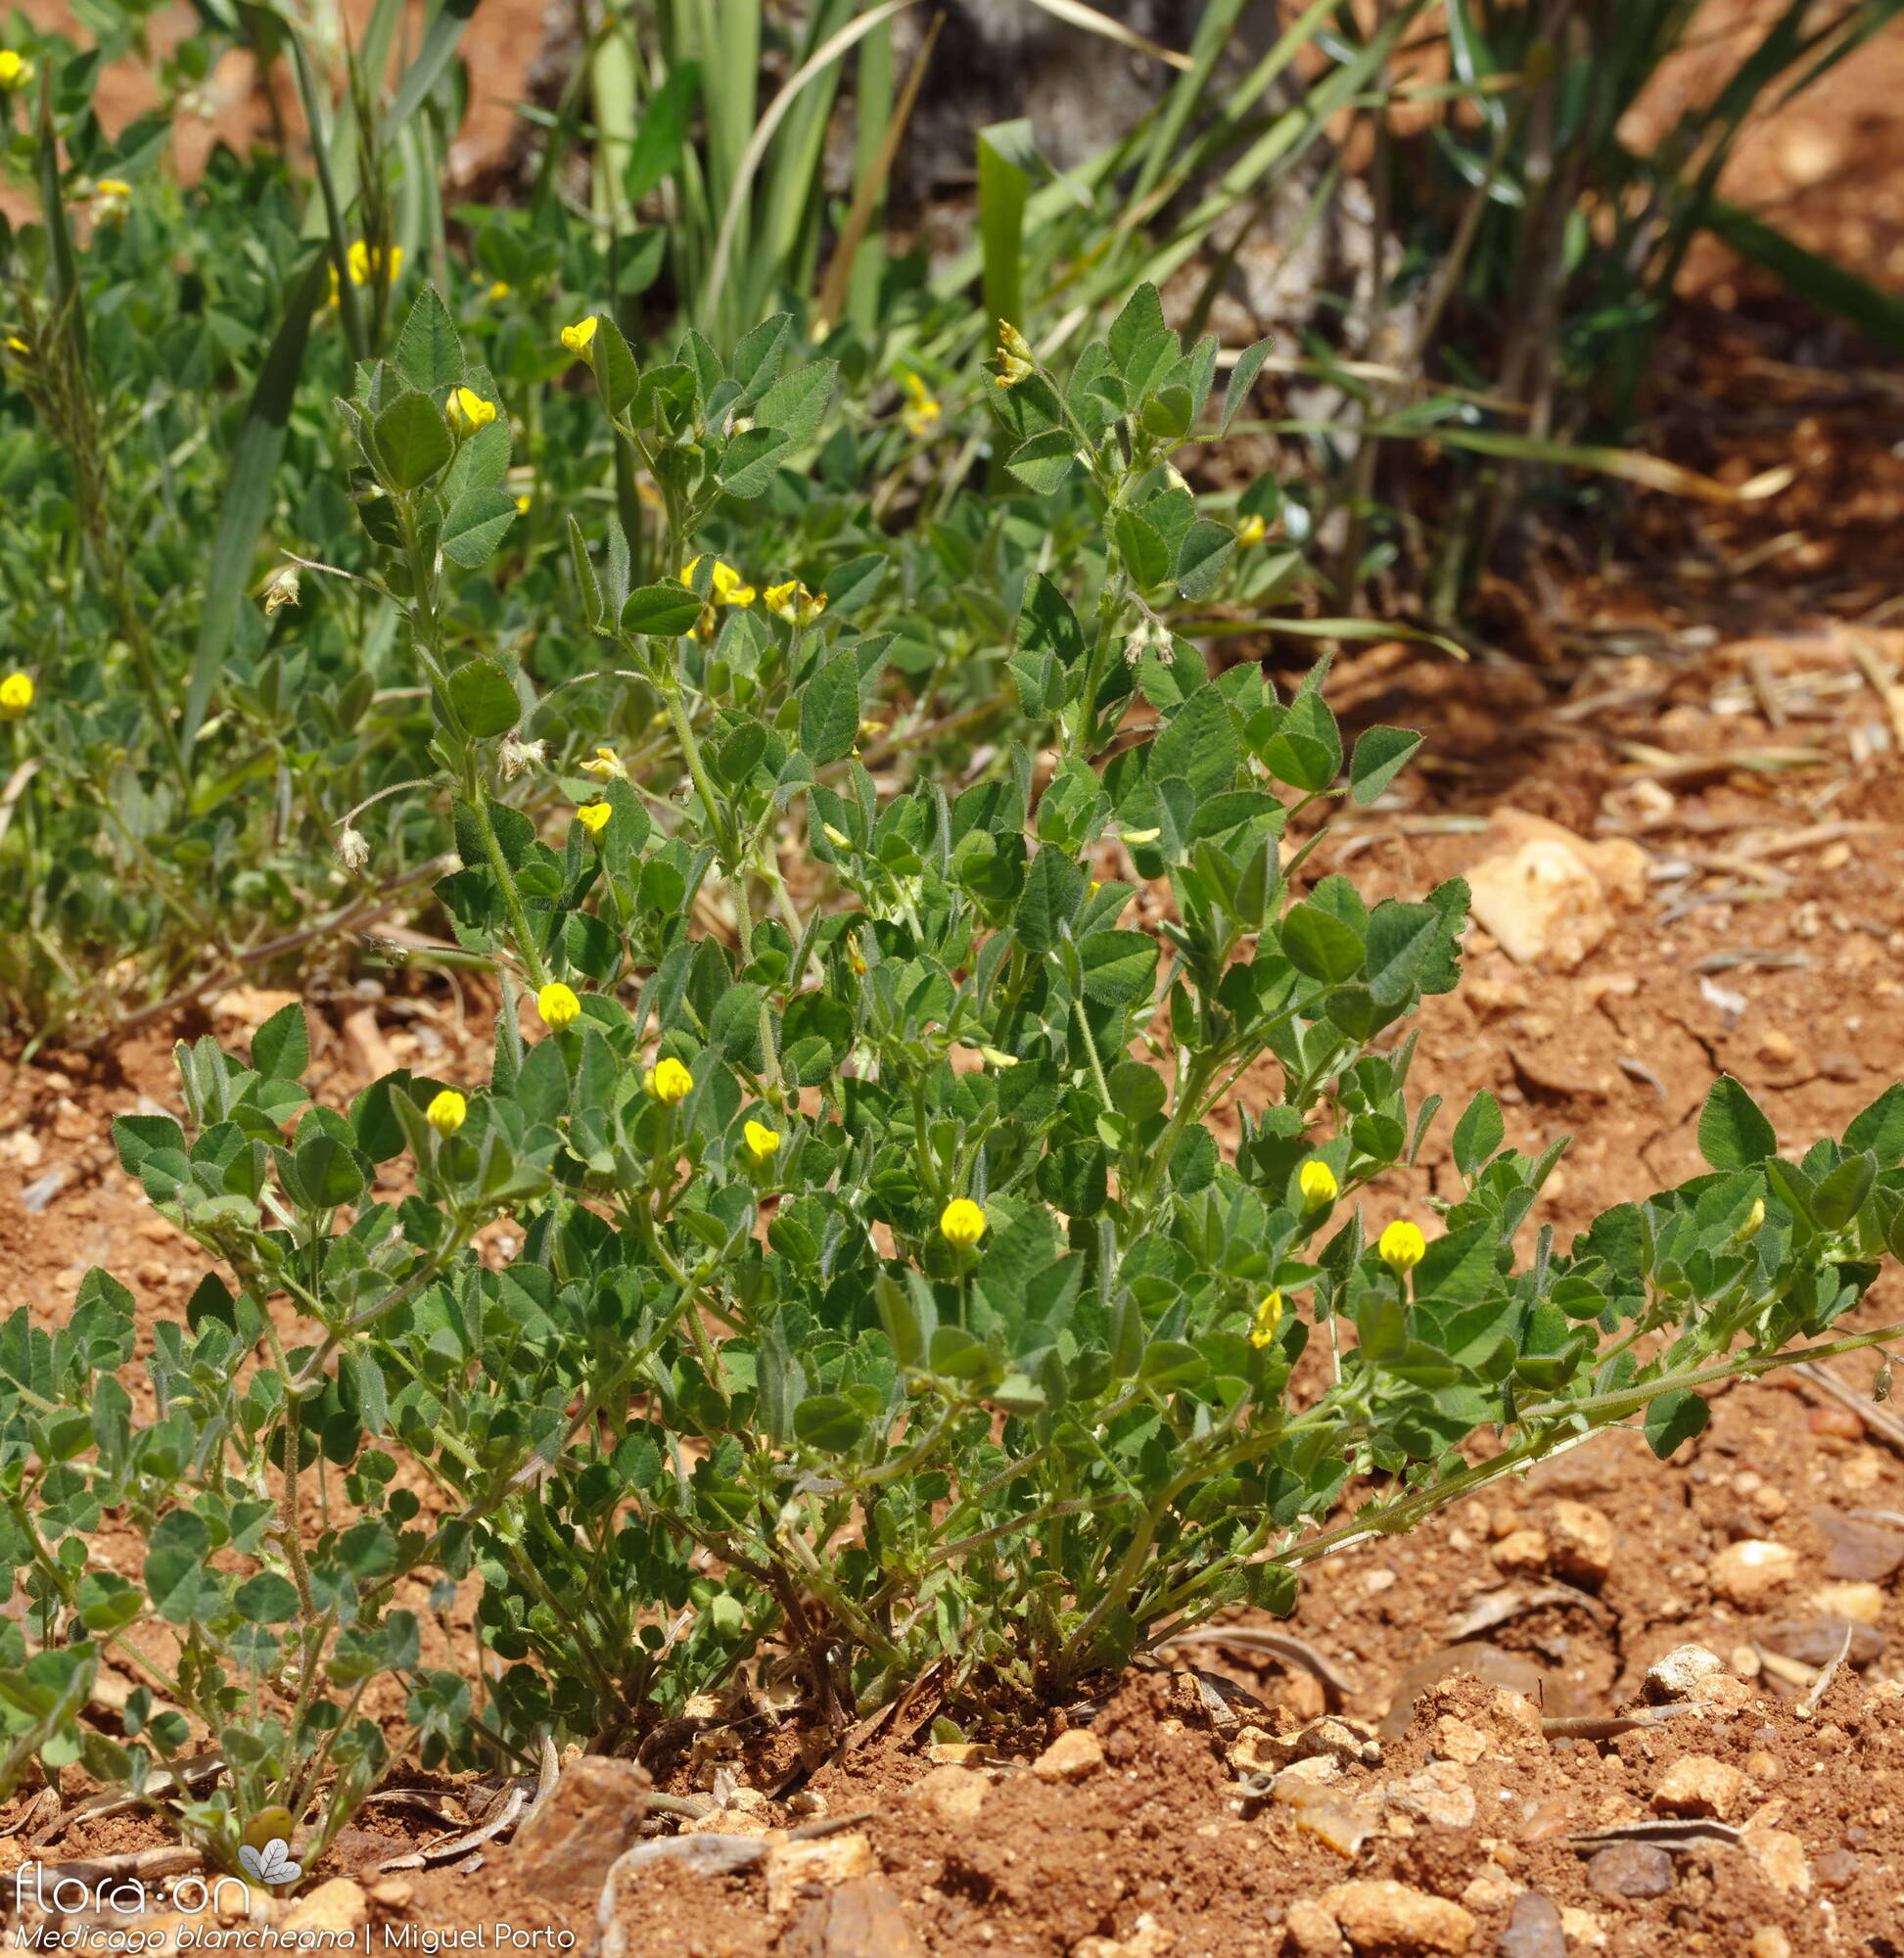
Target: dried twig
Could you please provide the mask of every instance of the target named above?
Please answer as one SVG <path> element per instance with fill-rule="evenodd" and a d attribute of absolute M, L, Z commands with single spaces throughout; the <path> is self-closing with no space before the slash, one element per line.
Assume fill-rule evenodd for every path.
<path fill-rule="evenodd" d="M 1884 709 L 1894 741 L 1904 750 L 1904 689 L 1897 685 L 1895 676 L 1883 663 L 1868 641 L 1854 637 L 1849 640 L 1849 653 L 1860 672 Z"/>
<path fill-rule="evenodd" d="M 1599 1848 L 1631 1842 L 1651 1843 L 1669 1849 L 1689 1849 L 1708 1842 L 1736 1846 L 1741 1841 L 1741 1830 L 1732 1825 L 1711 1819 L 1690 1818 L 1636 1823 L 1568 1837 L 1568 1844 L 1583 1854 Z"/>
<path fill-rule="evenodd" d="M 210 1752 L 180 1761 L 177 1775 L 166 1769 L 151 1774 L 142 1793 L 106 1791 L 63 1811 L 30 1838 L 30 1847 L 39 1848 L 51 1843 L 72 1824 L 82 1819 L 99 1819 L 130 1809 L 150 1806 L 155 1799 L 176 1794 L 181 1778 L 187 1793 L 198 1793 L 215 1781 L 226 1771 L 222 1755 Z"/>
<path fill-rule="evenodd" d="M 1449 1644 L 1463 1643 L 1516 1616 L 1547 1606 L 1579 1608 L 1603 1625 L 1611 1622 L 1610 1609 L 1599 1599 L 1572 1586 L 1550 1584 L 1538 1586 L 1515 1585 L 1495 1590 L 1474 1601 L 1463 1612 L 1451 1615 L 1447 1633 Z"/>
<path fill-rule="evenodd" d="M 1665 1723 L 1670 1718 L 1702 1710 L 1692 1702 L 1677 1702 L 1646 1710 L 1645 1714 L 1542 1716 L 1543 1737 L 1549 1741 L 1574 1739 L 1597 1742 L 1613 1739 L 1628 1732 L 1656 1727 Z"/>
<path fill-rule="evenodd" d="M 1193 1644 L 1226 1645 L 1237 1650 L 1264 1654 L 1312 1672 L 1330 1692 L 1346 1698 L 1358 1690 L 1353 1681 L 1313 1646 L 1294 1635 L 1252 1626 L 1224 1625 L 1201 1628 L 1176 1635 L 1159 1642 L 1159 1650 Z"/>
<path fill-rule="evenodd" d="M 700 1874 L 712 1876 L 735 1874 L 763 1862 L 775 1839 L 710 1833 L 641 1841 L 623 1853 L 607 1870 L 597 1903 L 595 1935 L 590 1958 L 627 1958 L 627 1939 L 616 1918 L 619 1883 L 625 1874 L 651 1864 L 673 1861 Z M 813 1840 L 855 1827 L 872 1818 L 875 1810 L 865 1809 L 821 1818 L 789 1831 L 779 1840 L 790 1842 Z"/>
<path fill-rule="evenodd" d="M 1847 1621 L 1838 1651 L 1821 1670 L 1802 1700 L 1795 1705 L 1794 1712 L 1800 1719 L 1812 1717 L 1850 1653 L 1855 1625 Z"/>
<path fill-rule="evenodd" d="M 1747 656 L 1746 669 L 1752 689 L 1763 718 L 1770 726 L 1776 729 L 1785 726 L 1787 718 L 1777 694 L 1776 684 L 1768 661 L 1762 651 L 1755 651 Z"/>
<path fill-rule="evenodd" d="M 387 1859 L 373 1866 L 378 1874 L 420 1868 L 451 1860 L 464 1854 L 504 1832 L 522 1818 L 528 1799 L 525 1790 L 519 1785 L 511 1788 L 494 1814 L 478 1828 L 417 1850 Z"/>

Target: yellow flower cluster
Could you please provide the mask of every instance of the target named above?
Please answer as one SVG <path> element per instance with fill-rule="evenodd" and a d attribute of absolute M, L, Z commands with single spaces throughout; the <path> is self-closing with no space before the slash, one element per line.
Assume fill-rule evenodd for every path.
<path fill-rule="evenodd" d="M 816 596 L 798 581 L 789 581 L 783 583 L 766 587 L 765 597 L 767 611 L 791 624 L 803 628 L 813 625 L 824 611 L 827 601 L 824 593 Z"/>
<path fill-rule="evenodd" d="M 996 386 L 1010 389 L 1034 373 L 1034 362 L 1031 349 L 1018 329 L 1001 319 L 998 323 L 998 362 L 1000 370 L 995 378 Z"/>
<path fill-rule="evenodd" d="M 715 557 L 706 600 L 692 629 L 696 637 L 704 640 L 712 638 L 718 629 L 720 621 L 719 608 L 722 606 L 750 608 L 758 595 L 756 588 L 745 583 L 740 573 L 723 559 Z M 678 578 L 681 585 L 693 589 L 696 572 L 706 554 L 698 554 L 679 571 Z"/>

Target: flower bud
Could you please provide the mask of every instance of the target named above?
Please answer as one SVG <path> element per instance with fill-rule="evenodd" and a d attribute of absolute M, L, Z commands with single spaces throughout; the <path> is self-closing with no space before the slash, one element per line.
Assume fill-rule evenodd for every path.
<path fill-rule="evenodd" d="M 940 1231 L 950 1243 L 960 1249 L 968 1249 L 977 1244 L 987 1229 L 986 1214 L 980 1205 L 968 1198 L 954 1198 L 945 1207 L 940 1220 Z"/>
<path fill-rule="evenodd" d="M 564 983 L 557 981 L 543 985 L 538 991 L 536 1001 L 539 1016 L 551 1030 L 558 1031 L 571 1025 L 580 1014 L 580 1002 L 575 992 Z"/>
<path fill-rule="evenodd" d="M 1000 318 L 998 325 L 998 359 L 999 371 L 994 380 L 999 388 L 1011 388 L 1035 372 L 1032 350 L 1020 331 Z"/>
<path fill-rule="evenodd" d="M 1324 1161 L 1315 1158 L 1304 1163 L 1299 1171 L 1298 1184 L 1306 1208 L 1313 1210 L 1322 1209 L 1333 1203 L 1339 1194 L 1339 1186 L 1333 1172 Z"/>
<path fill-rule="evenodd" d="M 426 1107 L 425 1116 L 430 1126 L 445 1137 L 453 1135 L 463 1124 L 467 1115 L 467 1102 L 465 1096 L 453 1090 L 445 1089 L 437 1094 Z"/>
<path fill-rule="evenodd" d="M 656 1099 L 667 1105 L 675 1105 L 691 1094 L 694 1084 L 691 1072 L 681 1061 L 671 1056 L 663 1059 L 643 1076 L 644 1089 Z"/>
<path fill-rule="evenodd" d="M 357 874 L 363 870 L 369 860 L 370 853 L 366 838 L 348 821 L 339 835 L 336 852 L 339 862 L 348 873 Z"/>
<path fill-rule="evenodd" d="M 1386 1227 L 1380 1235 L 1377 1246 L 1378 1255 L 1399 1277 L 1421 1262 L 1425 1249 L 1425 1239 L 1419 1228 L 1411 1221 L 1397 1220 Z"/>

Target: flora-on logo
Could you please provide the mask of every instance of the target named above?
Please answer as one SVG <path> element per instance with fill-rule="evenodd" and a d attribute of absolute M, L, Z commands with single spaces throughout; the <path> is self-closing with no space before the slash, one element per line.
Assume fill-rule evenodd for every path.
<path fill-rule="evenodd" d="M 240 1848 L 241 1862 L 249 1875 L 265 1885 L 277 1887 L 294 1882 L 302 1875 L 302 1865 L 292 1859 L 289 1842 L 284 1838 L 273 1838 L 265 1842 L 261 1849 L 246 1841 Z"/>

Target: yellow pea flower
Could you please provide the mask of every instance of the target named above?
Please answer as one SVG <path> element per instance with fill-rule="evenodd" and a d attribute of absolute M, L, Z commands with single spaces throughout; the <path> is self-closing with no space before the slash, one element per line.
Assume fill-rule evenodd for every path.
<path fill-rule="evenodd" d="M 1267 523 L 1260 514 L 1252 513 L 1243 517 L 1235 529 L 1236 543 L 1247 546 L 1261 542 L 1267 534 Z"/>
<path fill-rule="evenodd" d="M 6 340 L 6 346 L 15 355 L 23 359 L 31 359 L 32 350 L 28 342 L 17 335 L 9 335 Z"/>
<path fill-rule="evenodd" d="M 463 433 L 473 433 L 494 422 L 497 414 L 496 406 L 467 387 L 458 386 L 450 395 L 447 406 L 447 417 L 452 427 Z"/>
<path fill-rule="evenodd" d="M 463 1124 L 467 1115 L 467 1100 L 459 1092 L 445 1089 L 440 1092 L 429 1103 L 425 1111 L 426 1121 L 443 1137 L 452 1136 Z"/>
<path fill-rule="evenodd" d="M 23 718 L 32 706 L 36 691 L 34 682 L 28 674 L 15 671 L 0 680 L 0 720 L 18 720 Z"/>
<path fill-rule="evenodd" d="M 921 378 L 908 371 L 902 375 L 902 384 L 907 396 L 902 415 L 904 426 L 914 439 L 923 441 L 936 433 L 943 415 L 942 404 L 931 396 Z"/>
<path fill-rule="evenodd" d="M 627 771 L 626 766 L 612 747 L 597 745 L 593 759 L 580 765 L 581 771 L 609 778 L 627 780 Z"/>
<path fill-rule="evenodd" d="M 756 1121 L 750 1120 L 744 1124 L 743 1134 L 747 1147 L 757 1162 L 764 1164 L 775 1154 L 781 1145 L 782 1138 L 779 1133 Z"/>
<path fill-rule="evenodd" d="M 716 603 L 736 605 L 745 608 L 751 606 L 757 595 L 755 588 L 744 583 L 740 573 L 722 559 L 716 558 L 711 575 L 709 597 Z M 696 571 L 705 554 L 701 554 L 690 560 L 677 576 L 683 586 L 692 588 Z"/>
<path fill-rule="evenodd" d="M 513 289 L 507 281 L 496 279 L 488 288 L 488 297 L 490 302 L 499 302 L 509 297 Z"/>
<path fill-rule="evenodd" d="M 102 197 L 115 198 L 126 198 L 132 194 L 132 185 L 124 180 L 109 177 L 97 180 L 94 186 L 95 194 Z"/>
<path fill-rule="evenodd" d="M 19 92 L 30 85 L 36 72 L 35 64 L 27 57 L 13 49 L 0 49 L 0 90 Z"/>
<path fill-rule="evenodd" d="M 1284 1306 L 1282 1295 L 1278 1288 L 1265 1295 L 1256 1308 L 1248 1337 L 1251 1346 L 1260 1350 L 1270 1345 L 1276 1336 L 1283 1316 Z"/>
<path fill-rule="evenodd" d="M 940 1220 L 940 1230 L 949 1242 L 960 1249 L 967 1249 L 977 1244 L 987 1229 L 986 1214 L 980 1205 L 968 1198 L 954 1198 L 945 1207 Z"/>
<path fill-rule="evenodd" d="M 400 274 L 404 256 L 402 247 L 393 246 L 373 251 L 367 241 L 357 240 L 350 245 L 347 255 L 348 270 L 352 283 L 360 287 L 376 281 L 387 286 L 393 285 Z"/>
<path fill-rule="evenodd" d="M 585 353 L 596 333 L 598 322 L 598 315 L 589 315 L 562 329 L 559 336 L 562 346 L 573 354 L 580 357 Z"/>
<path fill-rule="evenodd" d="M 1747 1217 L 1736 1235 L 1736 1241 L 1742 1243 L 1748 1241 L 1757 1235 L 1765 1222 L 1766 1210 L 1763 1198 L 1755 1198 Z M 4 686 L 0 686 L 0 699 L 4 699 Z"/>
<path fill-rule="evenodd" d="M 544 1022 L 551 1030 L 558 1031 L 571 1025 L 580 1014 L 580 1002 L 575 992 L 564 983 L 558 981 L 546 984 L 539 989 L 537 996 L 537 1011 Z"/>
<path fill-rule="evenodd" d="M 577 810 L 577 818 L 591 837 L 599 838 L 611 818 L 613 813 L 612 806 L 605 800 L 595 800 L 580 805 Z"/>
<path fill-rule="evenodd" d="M 1320 1209 L 1333 1203 L 1339 1194 L 1339 1186 L 1333 1173 L 1327 1164 L 1320 1159 L 1313 1159 L 1302 1164 L 1298 1178 L 1299 1188 L 1307 1208 Z"/>
<path fill-rule="evenodd" d="M 768 610 L 789 623 L 802 628 L 813 625 L 824 611 L 827 601 L 823 594 L 816 596 L 798 581 L 790 581 L 766 589 L 766 602 Z"/>
<path fill-rule="evenodd" d="M 519 514 L 526 514 L 532 506 L 533 496 L 527 492 L 517 493 L 515 500 L 515 505 Z"/>
<path fill-rule="evenodd" d="M 375 281 L 386 286 L 394 285 L 400 271 L 404 256 L 403 248 L 393 246 L 374 254 L 366 241 L 356 240 L 347 249 L 346 261 L 348 276 L 354 287 L 362 287 Z M 336 266 L 330 268 L 330 301 L 334 305 L 339 299 L 340 289 Z"/>
<path fill-rule="evenodd" d="M 694 1085 L 691 1072 L 681 1061 L 671 1056 L 663 1059 L 643 1075 L 643 1086 L 654 1098 L 668 1105 L 677 1104 L 691 1093 Z"/>
<path fill-rule="evenodd" d="M 1381 1234 L 1377 1245 L 1378 1257 L 1399 1276 L 1411 1270 L 1421 1261 L 1425 1250 L 1425 1239 L 1418 1226 L 1408 1220 L 1398 1220 L 1388 1225 Z"/>

